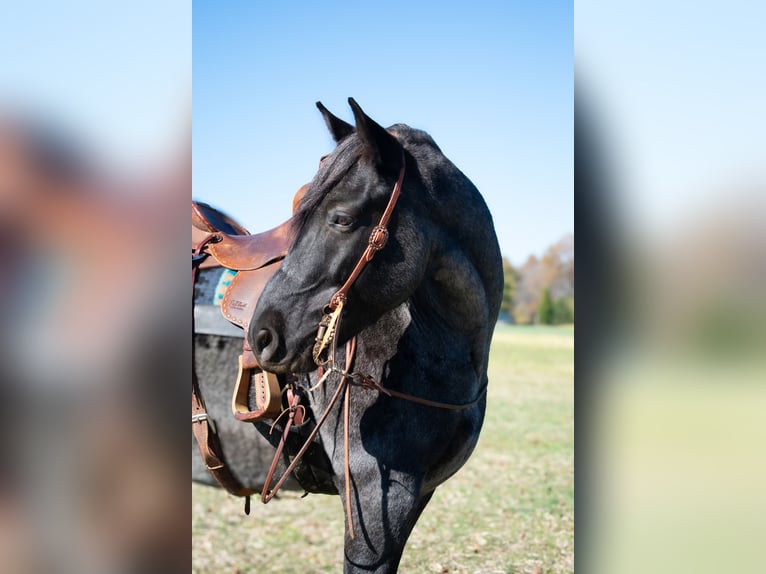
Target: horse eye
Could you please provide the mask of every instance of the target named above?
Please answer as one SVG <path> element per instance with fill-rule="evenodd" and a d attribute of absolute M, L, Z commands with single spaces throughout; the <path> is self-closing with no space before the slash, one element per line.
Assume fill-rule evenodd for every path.
<path fill-rule="evenodd" d="M 354 218 L 349 215 L 345 213 L 339 212 L 335 212 L 331 217 L 330 221 L 332 225 L 338 228 L 345 229 L 343 230 L 352 228 L 355 223 Z"/>

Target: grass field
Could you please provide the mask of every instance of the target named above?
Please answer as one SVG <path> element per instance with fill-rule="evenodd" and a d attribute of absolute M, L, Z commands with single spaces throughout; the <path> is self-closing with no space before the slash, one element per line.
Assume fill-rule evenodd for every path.
<path fill-rule="evenodd" d="M 466 467 L 437 491 L 412 534 L 400 566 L 400 572 L 539 574 L 574 572 L 574 456 L 573 327 L 497 327 L 490 359 L 490 382 L 487 414 L 479 445 Z M 241 501 L 218 490 L 193 484 L 193 573 L 311 573 L 342 571 L 343 515 L 338 497 L 312 495 L 300 501 L 298 493 L 287 493 L 265 507 L 254 501 L 251 516 L 243 515 Z"/>

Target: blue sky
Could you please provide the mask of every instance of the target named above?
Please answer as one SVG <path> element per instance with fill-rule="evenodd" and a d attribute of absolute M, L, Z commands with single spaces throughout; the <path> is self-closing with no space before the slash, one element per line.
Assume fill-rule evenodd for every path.
<path fill-rule="evenodd" d="M 369 115 L 385 126 L 401 122 L 428 131 L 446 154 L 479 187 L 493 214 L 502 250 L 514 263 L 521 264 L 531 252 L 538 254 L 573 228 L 573 16 L 572 2 L 332 2 L 228 3 L 195 0 L 193 7 L 193 196 L 225 209 L 253 231 L 264 230 L 288 218 L 293 191 L 313 177 L 319 158 L 334 146 L 313 103 L 319 99 L 338 116 L 353 121 L 346 97 L 353 96 Z"/>

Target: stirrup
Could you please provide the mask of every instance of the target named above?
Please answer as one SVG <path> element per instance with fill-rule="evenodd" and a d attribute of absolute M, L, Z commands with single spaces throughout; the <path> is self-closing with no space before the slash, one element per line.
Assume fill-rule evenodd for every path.
<path fill-rule="evenodd" d="M 281 388 L 276 374 L 264 371 L 258 366 L 251 352 L 247 358 L 244 353 L 238 357 L 238 375 L 232 401 L 232 411 L 235 418 L 243 422 L 253 422 L 265 419 L 272 419 L 278 416 L 282 410 Z M 256 410 L 250 410 L 249 403 L 249 391 L 251 383 L 255 386 L 255 396 Z"/>

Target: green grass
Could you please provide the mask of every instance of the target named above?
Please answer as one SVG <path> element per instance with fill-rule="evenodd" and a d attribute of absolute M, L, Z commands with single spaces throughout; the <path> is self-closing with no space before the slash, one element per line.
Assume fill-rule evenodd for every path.
<path fill-rule="evenodd" d="M 553 574 L 574 572 L 574 466 L 573 327 L 498 326 L 491 351 L 488 411 L 479 445 L 467 465 L 437 491 L 412 534 L 400 566 L 400 572 Z M 254 501 L 251 516 L 243 516 L 241 502 L 219 490 L 193 485 L 193 571 L 200 573 L 236 572 L 259 573 L 272 572 L 295 573 L 341 572 L 343 518 L 339 498 L 315 495 L 300 500 L 298 493 L 287 493 L 265 507 Z"/>

